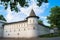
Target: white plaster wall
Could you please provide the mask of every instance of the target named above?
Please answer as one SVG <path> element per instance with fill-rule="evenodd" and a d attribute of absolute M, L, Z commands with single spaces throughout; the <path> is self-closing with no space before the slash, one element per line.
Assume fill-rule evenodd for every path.
<path fill-rule="evenodd" d="M 38 25 L 38 35 L 40 35 L 49 34 L 50 32 L 49 28 L 41 26 L 42 25 Z"/>
<path fill-rule="evenodd" d="M 28 24 L 38 24 L 37 20 L 39 19 L 32 17 L 34 18 L 28 18 Z"/>
<path fill-rule="evenodd" d="M 34 30 L 33 27 L 35 27 L 31 25 L 30 27 L 27 23 L 28 22 L 23 22 L 25 23 L 19 23 L 6 25 L 4 27 L 4 37 L 36 37 L 37 35 L 37 30 Z M 20 28 L 20 32 L 19 30 Z M 18 34 L 19 32 L 19 36 Z M 15 30 L 15 31 L 14 32 L 14 30 Z M 6 31 L 7 31 L 7 32 L 6 33 Z M 11 35 L 8 35 L 9 34 Z"/>
<path fill-rule="evenodd" d="M 4 37 L 26 37 L 24 38 L 28 37 L 26 38 L 33 37 L 37 37 L 39 35 L 48 34 L 50 32 L 48 31 L 49 29 L 40 25 L 38 25 L 37 20 L 39 19 L 33 18 L 29 18 L 27 22 L 17 23 L 6 25 L 4 27 Z"/>
<path fill-rule="evenodd" d="M 4 37 L 18 37 L 17 33 L 18 34 L 19 32 L 23 37 L 24 33 L 23 33 L 25 28 L 25 31 L 27 27 L 27 23 L 15 23 L 17 24 L 13 24 L 5 25 L 4 28 Z M 7 35 L 10 34 L 9 36 Z M 6 33 L 6 31 L 7 31 L 7 32 Z"/>
<path fill-rule="evenodd" d="M 38 36 L 38 32 L 37 28 L 38 28 L 37 24 L 38 24 L 37 20 L 39 19 L 33 17 L 32 18 L 28 18 L 28 27 L 32 28 L 31 29 L 29 32 L 30 34 L 28 34 L 32 37 L 37 37 Z M 30 32 L 31 32 L 32 33 L 30 33 Z"/>

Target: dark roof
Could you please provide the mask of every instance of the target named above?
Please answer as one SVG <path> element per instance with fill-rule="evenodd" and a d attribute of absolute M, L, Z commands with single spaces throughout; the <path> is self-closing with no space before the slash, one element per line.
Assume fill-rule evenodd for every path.
<path fill-rule="evenodd" d="M 32 10 L 31 11 L 31 12 L 29 16 L 36 16 L 35 12 Z"/>
<path fill-rule="evenodd" d="M 25 19 L 27 19 L 31 17 L 39 18 L 40 17 L 36 16 L 35 12 L 32 10 L 34 9 L 32 9 L 29 16 Z"/>

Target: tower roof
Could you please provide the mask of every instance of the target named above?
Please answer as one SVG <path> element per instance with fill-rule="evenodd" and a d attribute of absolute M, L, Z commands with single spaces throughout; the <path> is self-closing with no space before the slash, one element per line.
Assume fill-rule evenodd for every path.
<path fill-rule="evenodd" d="M 29 16 L 36 16 L 34 11 L 32 9 L 31 12 Z"/>
<path fill-rule="evenodd" d="M 32 17 L 39 18 L 38 15 L 37 17 L 35 13 L 32 8 L 30 15 L 25 19 Z"/>

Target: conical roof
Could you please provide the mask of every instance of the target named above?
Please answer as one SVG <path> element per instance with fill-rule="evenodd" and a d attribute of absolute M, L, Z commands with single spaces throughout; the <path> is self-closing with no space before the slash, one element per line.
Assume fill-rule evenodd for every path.
<path fill-rule="evenodd" d="M 40 18 L 37 16 L 36 15 L 35 13 L 32 8 L 30 15 L 25 19 L 31 18 L 29 17 L 33 17 Z"/>
<path fill-rule="evenodd" d="M 34 11 L 32 9 L 31 12 L 29 16 L 36 16 Z"/>

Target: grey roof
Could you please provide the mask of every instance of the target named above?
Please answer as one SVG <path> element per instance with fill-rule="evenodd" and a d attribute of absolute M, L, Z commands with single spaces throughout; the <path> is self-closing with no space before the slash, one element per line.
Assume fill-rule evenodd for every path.
<path fill-rule="evenodd" d="M 37 16 L 36 15 L 33 9 L 32 9 L 29 16 L 25 19 L 27 19 L 31 17 L 40 18 Z"/>
<path fill-rule="evenodd" d="M 36 16 L 35 12 L 32 10 L 31 11 L 31 12 L 29 16 Z"/>
<path fill-rule="evenodd" d="M 23 20 L 21 21 L 13 22 L 3 24 L 5 25 L 17 23 L 27 22 L 27 20 Z"/>

